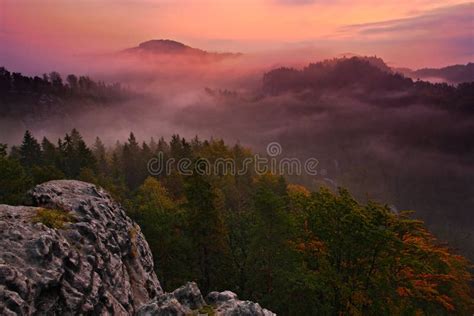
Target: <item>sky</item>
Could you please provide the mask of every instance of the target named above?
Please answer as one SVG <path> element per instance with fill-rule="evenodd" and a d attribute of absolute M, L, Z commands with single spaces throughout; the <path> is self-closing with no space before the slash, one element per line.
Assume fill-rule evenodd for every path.
<path fill-rule="evenodd" d="M 472 62 L 474 55 L 474 7 L 472 2 L 449 0 L 385 0 L 332 0 L 150 0 L 0 0 L 0 64 L 26 71 L 42 71 L 47 66 L 68 64 L 74 57 L 108 53 L 135 46 L 142 41 L 162 38 L 173 39 L 195 47 L 213 51 L 231 51 L 252 54 L 265 52 L 302 50 L 308 54 L 338 57 L 342 54 L 378 55 L 393 66 L 414 68 Z"/>

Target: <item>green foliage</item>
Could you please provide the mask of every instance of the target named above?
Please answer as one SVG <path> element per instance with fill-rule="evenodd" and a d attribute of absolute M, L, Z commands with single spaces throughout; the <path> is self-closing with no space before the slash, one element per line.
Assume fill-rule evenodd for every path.
<path fill-rule="evenodd" d="M 43 224 L 50 228 L 59 229 L 64 229 L 65 224 L 76 221 L 75 220 L 74 216 L 68 212 L 63 210 L 53 209 L 39 208 L 36 214 L 33 218 L 33 222 L 38 222 Z"/>
<path fill-rule="evenodd" d="M 136 139 L 133 133 L 131 133 L 127 143 L 123 147 L 122 158 L 123 168 L 123 172 L 126 184 L 130 188 L 135 189 L 139 187 L 146 177 L 146 162 L 143 155 Z"/>
<path fill-rule="evenodd" d="M 49 141 L 46 137 L 44 137 L 41 143 L 41 152 L 42 160 L 46 163 L 53 166 L 57 167 L 58 163 L 59 155 L 58 151 L 55 145 Z"/>
<path fill-rule="evenodd" d="M 15 159 L 7 157 L 0 157 L 0 204 L 8 204 L 13 205 L 20 204 L 24 201 L 27 190 L 31 187 L 32 181 L 19 162 Z"/>
<path fill-rule="evenodd" d="M 209 291 L 212 286 L 220 288 L 225 287 L 226 281 L 225 275 L 226 261 L 226 254 L 228 251 L 228 246 L 226 240 L 226 228 L 223 219 L 223 215 L 221 211 L 215 204 L 217 197 L 210 184 L 201 176 L 196 174 L 189 177 L 185 187 L 187 203 L 184 206 L 187 213 L 191 239 L 193 243 L 193 254 L 197 264 L 197 270 L 200 276 L 198 280 L 204 292 Z"/>
<path fill-rule="evenodd" d="M 95 164 L 96 162 L 91 150 L 87 146 L 83 140 L 79 132 L 75 129 L 73 129 L 70 134 L 66 134 L 64 141 L 59 144 L 58 148 L 61 158 L 60 164 L 66 176 L 70 178 L 77 178 L 83 168 L 88 168 L 95 169 Z"/>
<path fill-rule="evenodd" d="M 244 299 L 251 299 L 282 315 L 442 315 L 453 314 L 466 315 L 473 310 L 472 294 L 468 282 L 473 278 L 469 272 L 470 262 L 441 246 L 420 221 L 412 220 L 409 213 L 394 214 L 388 207 L 372 202 L 360 204 L 344 189 L 335 194 L 325 189 L 312 193 L 303 187 L 286 183 L 285 178 L 272 175 L 258 175 L 251 173 L 233 175 L 224 165 L 216 174 L 187 176 L 174 172 L 147 178 L 146 170 L 147 160 L 160 151 L 166 159 L 189 158 L 192 162 L 202 157 L 213 163 L 218 158 L 232 158 L 240 169 L 245 159 L 252 156 L 250 151 L 238 145 L 230 148 L 221 140 L 200 141 L 197 137 L 189 142 L 175 134 L 169 143 L 163 139 L 140 144 L 132 133 L 126 143 L 107 148 L 97 138 L 92 150 L 87 147 L 78 131 L 74 130 L 55 145 L 43 138 L 38 159 L 27 153 L 38 151 L 32 134 L 26 135 L 21 148 L 13 147 L 9 156 L 0 155 L 0 203 L 18 204 L 33 183 L 64 177 L 91 182 L 103 187 L 128 210 L 128 214 L 139 224 L 153 253 L 156 273 L 165 290 L 172 290 L 190 280 L 197 280 L 202 291 L 231 289 Z M 60 228 L 73 219 L 60 210 L 42 210 L 34 218 L 52 227 Z M 134 243 L 136 231 L 131 230 L 132 255 L 137 255 Z M 212 315 L 212 307 L 201 311 Z"/>
<path fill-rule="evenodd" d="M 139 188 L 129 215 L 139 223 L 154 255 L 155 266 L 155 270 L 163 287 L 171 290 L 181 285 L 187 280 L 192 279 L 192 274 L 189 265 L 189 254 L 191 250 L 191 245 L 188 236 L 184 234 L 187 229 L 183 210 L 179 209 L 169 196 L 166 190 L 159 181 L 154 178 L 150 177 L 145 180 L 143 185 Z"/>
<path fill-rule="evenodd" d="M 21 145 L 19 150 L 20 154 L 20 161 L 25 168 L 30 168 L 34 165 L 39 164 L 41 159 L 41 148 L 37 140 L 33 137 L 31 133 L 27 130 L 24 135 L 23 141 Z"/>
<path fill-rule="evenodd" d="M 252 231 L 249 258 L 252 263 L 251 268 L 252 275 L 248 277 L 249 283 L 248 287 L 252 289 L 251 294 L 259 300 L 262 304 L 277 307 L 277 310 L 283 311 L 282 303 L 292 298 L 285 297 L 284 288 L 288 277 L 287 273 L 294 270 L 293 259 L 295 257 L 292 250 L 287 245 L 287 241 L 290 239 L 292 227 L 288 210 L 288 200 L 286 192 L 286 183 L 283 178 L 269 175 L 265 175 L 257 180 L 255 185 L 254 206 L 254 217 L 255 225 Z"/>
<path fill-rule="evenodd" d="M 7 156 L 7 149 L 9 147 L 5 144 L 1 144 L 0 142 L 0 158 L 3 158 Z"/>
<path fill-rule="evenodd" d="M 92 152 L 94 157 L 97 162 L 97 170 L 99 174 L 104 174 L 104 175 L 108 173 L 108 169 L 107 154 L 106 149 L 104 145 L 99 137 L 96 137 L 96 139 L 92 149 Z"/>
<path fill-rule="evenodd" d="M 31 176 L 32 174 L 34 184 L 38 184 L 53 180 L 64 179 L 65 177 L 64 173 L 55 166 L 53 165 L 36 165 L 32 167 L 31 172 Z"/>

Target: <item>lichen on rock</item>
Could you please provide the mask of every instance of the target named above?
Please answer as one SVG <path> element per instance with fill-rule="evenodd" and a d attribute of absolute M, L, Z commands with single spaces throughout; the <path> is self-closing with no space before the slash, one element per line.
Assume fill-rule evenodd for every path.
<path fill-rule="evenodd" d="M 142 305 L 163 292 L 154 271 L 152 256 L 149 248 L 139 228 L 111 198 L 105 191 L 91 184 L 69 180 L 59 180 L 45 183 L 34 188 L 30 193 L 35 207 L 0 205 L 0 294 L 0 314 L 10 314 L 15 313 L 19 315 L 44 314 L 58 314 L 62 315 L 86 313 L 101 314 L 132 314 Z M 132 230 L 137 231 L 132 245 L 128 233 Z M 134 247 L 140 256 L 132 256 Z M 66 212 L 64 217 L 59 216 L 61 211 Z M 75 221 L 68 221 L 73 217 Z"/>

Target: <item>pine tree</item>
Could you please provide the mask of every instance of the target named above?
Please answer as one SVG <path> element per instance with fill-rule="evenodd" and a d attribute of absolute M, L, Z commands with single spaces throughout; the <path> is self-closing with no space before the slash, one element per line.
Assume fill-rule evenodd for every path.
<path fill-rule="evenodd" d="M 146 166 L 148 162 L 152 157 L 153 155 L 151 148 L 146 142 L 143 142 L 142 145 L 141 152 L 142 164 Z"/>
<path fill-rule="evenodd" d="M 282 302 L 290 298 L 283 295 L 287 292 L 281 288 L 286 282 L 284 278 L 285 274 L 292 271 L 295 257 L 287 243 L 291 236 L 292 228 L 288 210 L 288 204 L 285 181 L 282 177 L 278 177 L 271 175 L 266 175 L 259 178 L 255 188 L 254 203 L 254 216 L 255 225 L 252 234 L 252 239 L 249 257 L 252 263 L 250 269 L 252 272 L 252 277 L 249 281 L 249 286 L 251 290 L 251 294 L 262 302 L 275 307 L 281 311 L 282 306 L 288 306 Z"/>
<path fill-rule="evenodd" d="M 158 148 L 158 144 L 155 140 L 154 137 L 151 137 L 149 145 L 151 152 L 154 153 L 156 152 Z"/>
<path fill-rule="evenodd" d="M 170 151 L 170 147 L 168 143 L 167 143 L 163 137 L 161 137 L 158 142 L 157 149 L 156 148 L 156 153 L 160 153 L 161 152 L 165 155 L 169 155 Z"/>
<path fill-rule="evenodd" d="M 26 168 L 30 168 L 40 163 L 41 161 L 41 149 L 40 145 L 37 140 L 33 137 L 31 133 L 27 130 L 24 135 L 23 141 L 20 147 L 20 161 L 22 165 Z"/>
<path fill-rule="evenodd" d="M 80 173 L 82 168 L 88 168 L 92 170 L 96 170 L 96 162 L 91 150 L 87 146 L 83 140 L 79 132 L 75 129 L 73 129 L 70 135 L 66 134 L 64 142 L 60 143 L 61 149 L 63 156 L 63 165 L 64 171 L 67 177 L 73 178 L 77 178 Z"/>
<path fill-rule="evenodd" d="M 95 142 L 92 148 L 92 152 L 95 159 L 97 163 L 97 167 L 99 174 L 105 175 L 108 171 L 108 165 L 106 157 L 106 149 L 103 143 L 99 137 L 96 137 Z"/>
<path fill-rule="evenodd" d="M 226 277 L 223 272 L 226 262 L 225 257 L 228 253 L 228 246 L 226 242 L 226 230 L 224 225 L 223 216 L 215 206 L 215 195 L 209 183 L 201 176 L 196 174 L 187 178 L 186 191 L 187 202 L 186 207 L 189 219 L 189 231 L 194 245 L 195 255 L 199 277 L 199 284 L 206 293 L 212 288 L 221 288 L 226 282 Z"/>
<path fill-rule="evenodd" d="M 132 190 L 137 189 L 143 182 L 146 176 L 146 165 L 143 165 L 142 154 L 141 149 L 132 131 L 129 137 L 128 142 L 123 147 L 122 159 L 123 165 L 123 172 L 125 176 L 125 180 L 128 187 Z"/>
<path fill-rule="evenodd" d="M 0 142 L 0 158 L 6 157 L 7 155 L 7 150 L 8 146 L 5 144 L 1 144 Z"/>
<path fill-rule="evenodd" d="M 57 165 L 58 161 L 58 151 L 55 145 L 49 141 L 46 137 L 44 137 L 41 143 L 42 154 L 42 158 L 43 164 L 48 165 L 54 166 Z"/>

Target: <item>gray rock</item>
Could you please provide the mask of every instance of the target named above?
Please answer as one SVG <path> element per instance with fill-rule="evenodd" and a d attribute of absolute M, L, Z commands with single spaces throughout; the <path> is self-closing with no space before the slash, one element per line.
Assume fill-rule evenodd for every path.
<path fill-rule="evenodd" d="M 270 311 L 261 307 L 258 303 L 256 303 L 249 301 L 243 301 L 239 300 L 236 294 L 230 291 L 226 291 L 222 292 L 210 292 L 207 297 L 207 301 L 215 308 L 215 314 L 218 316 L 270 316 L 277 315 Z"/>
<path fill-rule="evenodd" d="M 189 282 L 185 285 L 184 285 L 170 293 L 166 293 L 161 295 L 151 302 L 138 310 L 137 315 L 142 316 L 178 316 L 191 314 L 192 310 L 198 310 L 206 304 L 198 287 L 195 282 Z"/>
<path fill-rule="evenodd" d="M 141 307 L 138 311 L 136 315 L 139 316 L 183 316 L 187 315 L 192 312 L 184 306 L 179 303 L 172 295 L 167 294 L 163 294 L 160 298 Z"/>
<path fill-rule="evenodd" d="M 94 185 L 78 181 L 62 180 L 48 182 L 34 188 L 30 193 L 35 207 L 0 205 L 0 308 L 0 315 L 13 315 L 49 314 L 68 315 L 86 313 L 105 315 L 131 315 L 142 305 L 163 293 L 153 269 L 152 255 L 139 227 L 127 216 L 121 206 L 114 202 L 106 192 Z M 61 229 L 50 228 L 41 223 L 35 223 L 33 219 L 40 208 L 49 208 L 69 212 L 74 218 L 74 222 L 68 223 Z"/>
<path fill-rule="evenodd" d="M 173 291 L 172 294 L 181 304 L 187 307 L 192 310 L 198 309 L 207 304 L 206 303 L 203 298 L 199 288 L 195 282 L 188 282 L 187 284 Z"/>
<path fill-rule="evenodd" d="M 187 284 L 170 293 L 166 293 L 161 295 L 151 302 L 141 307 L 137 312 L 137 316 L 173 316 L 196 315 L 207 315 L 198 312 L 207 305 L 202 296 L 196 283 L 192 282 L 188 282 Z M 257 303 L 249 301 L 243 301 L 239 300 L 236 294 L 230 291 L 225 291 L 221 292 L 210 292 L 207 296 L 208 309 L 211 308 L 216 316 L 273 316 L 277 315 L 263 308 Z"/>

